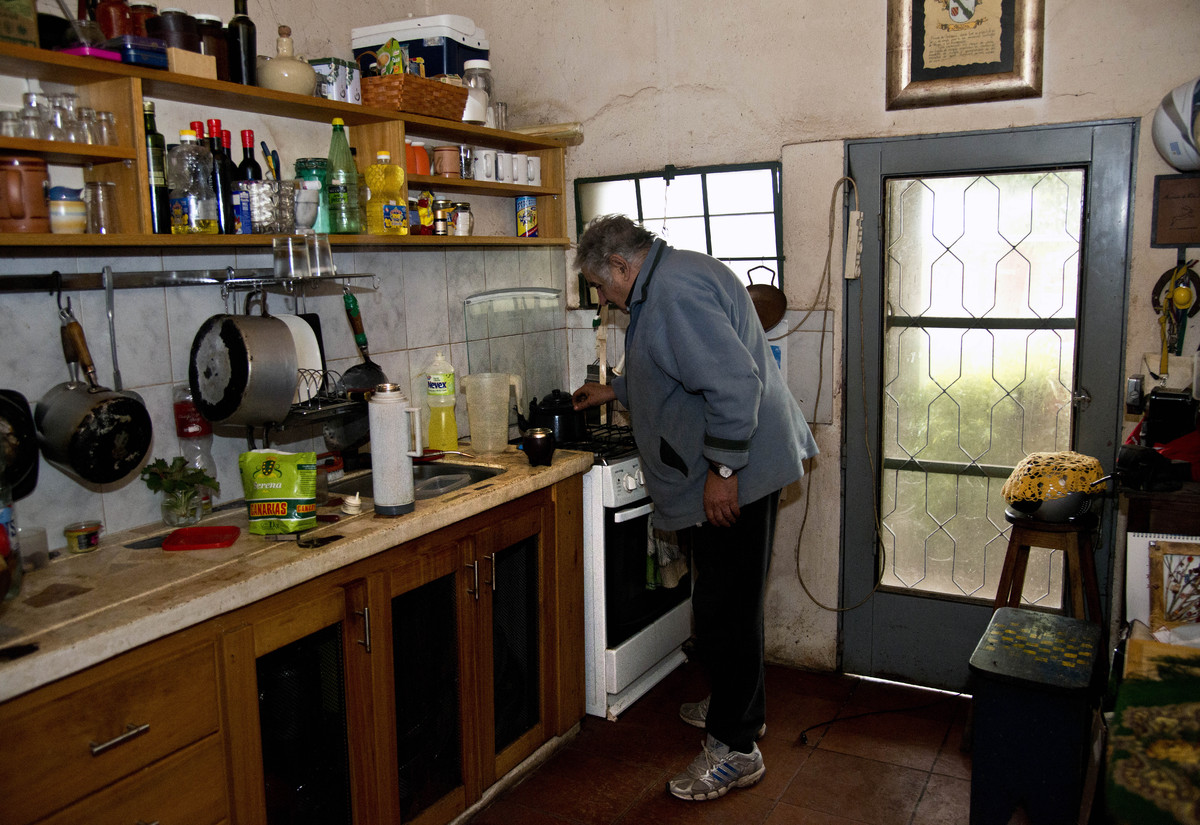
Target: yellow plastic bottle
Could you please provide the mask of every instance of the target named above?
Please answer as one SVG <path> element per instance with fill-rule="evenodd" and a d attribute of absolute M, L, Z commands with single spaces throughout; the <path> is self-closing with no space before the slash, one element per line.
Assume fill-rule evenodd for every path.
<path fill-rule="evenodd" d="M 406 235 L 408 231 L 406 196 L 404 191 L 405 175 L 403 168 L 391 163 L 390 152 L 381 150 L 376 153 L 376 162 L 368 167 L 365 178 L 370 195 L 366 205 L 367 233 L 373 235 Z"/>
<path fill-rule="evenodd" d="M 455 379 L 453 366 L 445 358 L 440 350 L 426 371 L 427 389 L 427 399 L 430 413 L 428 435 L 428 447 L 433 450 L 458 450 L 458 437 L 455 413 Z"/>

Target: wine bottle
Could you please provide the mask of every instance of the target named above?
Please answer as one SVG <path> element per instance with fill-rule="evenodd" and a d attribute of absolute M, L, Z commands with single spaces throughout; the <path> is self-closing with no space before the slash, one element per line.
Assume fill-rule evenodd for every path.
<path fill-rule="evenodd" d="M 243 150 L 243 158 L 237 168 L 236 180 L 262 180 L 262 172 L 260 164 L 255 160 L 254 145 L 254 134 L 252 130 L 241 130 L 241 139 Z"/>
<path fill-rule="evenodd" d="M 143 104 L 148 173 L 150 181 L 150 199 L 152 229 L 154 233 L 172 234 L 169 200 L 169 190 L 166 179 L 166 146 L 165 137 L 156 128 L 155 103 L 146 100 Z"/>
<path fill-rule="evenodd" d="M 236 168 L 227 154 L 223 151 L 221 121 L 217 119 L 209 119 L 207 145 L 213 156 L 213 168 L 212 177 L 213 187 L 218 203 L 218 218 L 221 234 L 237 234 L 237 218 L 232 199 L 232 186 L 236 173 Z"/>
<path fill-rule="evenodd" d="M 227 25 L 228 56 L 231 82 L 252 86 L 257 85 L 256 69 L 257 53 L 257 38 L 255 25 L 248 15 L 248 0 L 234 0 L 235 13 Z"/>

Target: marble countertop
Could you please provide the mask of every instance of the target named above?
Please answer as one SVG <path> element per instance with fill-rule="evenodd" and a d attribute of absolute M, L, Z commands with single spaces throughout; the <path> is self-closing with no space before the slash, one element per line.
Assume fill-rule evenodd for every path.
<path fill-rule="evenodd" d="M 315 550 L 248 533 L 244 505 L 215 513 L 202 524 L 239 526 L 242 530 L 235 544 L 225 549 L 172 552 L 157 548 L 133 549 L 128 545 L 172 532 L 170 528 L 152 525 L 102 537 L 97 551 L 63 556 L 26 575 L 19 597 L 0 604 L 0 648 L 30 644 L 37 650 L 0 664 L 0 701 L 4 701 L 144 644 L 253 602 L 556 483 L 592 467 L 591 453 L 557 451 L 550 466 L 531 467 L 523 453 L 510 446 L 504 453 L 441 463 L 486 465 L 504 469 L 501 474 L 433 499 L 418 501 L 413 513 L 394 518 L 375 517 L 366 498 L 363 513 L 321 526 L 315 535 L 339 534 L 343 537 Z"/>

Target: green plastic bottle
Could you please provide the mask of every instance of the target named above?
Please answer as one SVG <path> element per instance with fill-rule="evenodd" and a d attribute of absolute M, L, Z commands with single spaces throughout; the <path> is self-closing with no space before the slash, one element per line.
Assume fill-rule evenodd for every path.
<path fill-rule="evenodd" d="M 358 171 L 351 153 L 342 118 L 334 118 L 327 167 L 327 183 L 329 210 L 329 233 L 334 234 L 358 234 L 360 230 L 360 220 L 358 194 Z"/>

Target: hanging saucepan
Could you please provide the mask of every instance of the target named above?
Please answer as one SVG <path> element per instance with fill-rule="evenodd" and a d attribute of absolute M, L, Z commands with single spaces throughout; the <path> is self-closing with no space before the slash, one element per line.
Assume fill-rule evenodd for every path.
<path fill-rule="evenodd" d="M 30 493 L 36 485 L 38 472 L 38 448 L 36 431 L 28 402 L 22 394 L 12 390 L 0 389 L 0 481 L 11 489 L 14 500 L 22 499 Z"/>
<path fill-rule="evenodd" d="M 762 326 L 766 330 L 770 330 L 782 320 L 787 308 L 787 301 L 784 292 L 775 285 L 775 271 L 763 265 L 759 265 L 747 271 L 747 278 L 750 282 L 747 288 Z M 754 284 L 750 275 L 760 269 L 765 270 L 770 273 L 771 279 L 769 284 Z"/>
<path fill-rule="evenodd" d="M 73 380 L 52 387 L 35 406 L 34 419 L 44 458 L 65 471 L 94 484 L 113 483 L 127 476 L 141 465 L 149 449 L 152 438 L 152 423 L 144 404 L 136 393 L 109 390 L 98 385 L 95 368 L 81 327 L 69 309 L 61 310 L 63 350 Z M 81 365 L 87 377 L 87 382 L 78 380 L 77 371 Z"/>
<path fill-rule="evenodd" d="M 298 383 L 298 361 L 292 333 L 282 320 L 269 316 L 219 314 L 209 318 L 202 324 L 193 341 L 189 369 L 189 382 L 198 411 L 211 422 L 232 425 L 265 426 L 282 422 L 288 415 Z"/>

